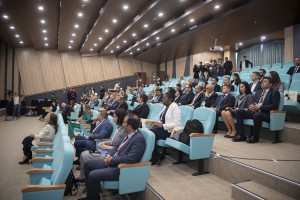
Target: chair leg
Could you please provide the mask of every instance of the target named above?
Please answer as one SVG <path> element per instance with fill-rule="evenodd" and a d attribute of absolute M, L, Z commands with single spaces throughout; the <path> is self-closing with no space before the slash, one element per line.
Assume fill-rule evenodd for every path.
<path fill-rule="evenodd" d="M 282 142 L 280 139 L 279 135 L 279 131 L 275 131 L 274 141 L 272 142 L 273 144 Z"/>
<path fill-rule="evenodd" d="M 178 154 L 178 161 L 177 162 L 173 162 L 174 165 L 178 164 L 187 163 L 187 161 L 183 161 L 183 152 L 179 151 Z"/>
<path fill-rule="evenodd" d="M 202 159 L 198 160 L 198 171 L 192 174 L 192 176 L 196 176 L 206 174 L 210 173 L 207 171 L 203 171 L 204 167 L 204 161 L 205 160 Z"/>

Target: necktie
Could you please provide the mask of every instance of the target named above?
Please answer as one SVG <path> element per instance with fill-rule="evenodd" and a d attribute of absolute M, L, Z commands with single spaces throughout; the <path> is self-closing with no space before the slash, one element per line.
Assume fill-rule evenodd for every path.
<path fill-rule="evenodd" d="M 263 103 L 265 96 L 266 90 L 263 90 L 262 94 L 260 98 L 259 103 Z"/>
<path fill-rule="evenodd" d="M 94 129 L 92 133 L 92 136 L 94 134 L 95 130 L 99 127 L 102 122 L 100 122 Z"/>
<path fill-rule="evenodd" d="M 200 94 L 196 94 L 191 104 L 194 105 L 195 101 L 199 95 Z"/>
<path fill-rule="evenodd" d="M 296 66 L 294 71 L 293 74 L 293 76 L 296 72 L 297 73 L 299 66 Z"/>
<path fill-rule="evenodd" d="M 114 154 L 117 155 L 118 155 L 121 150 L 128 139 L 129 138 L 127 134 L 124 140 L 120 146 L 119 147 L 116 153 Z"/>
<path fill-rule="evenodd" d="M 225 95 L 222 96 L 222 97 L 218 102 L 216 106 L 217 109 L 219 109 L 221 103 L 225 97 Z"/>

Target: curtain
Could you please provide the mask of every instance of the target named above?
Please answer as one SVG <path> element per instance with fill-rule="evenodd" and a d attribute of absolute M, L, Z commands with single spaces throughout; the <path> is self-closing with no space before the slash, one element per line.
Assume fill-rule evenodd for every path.
<path fill-rule="evenodd" d="M 237 57 L 237 66 L 239 66 L 241 59 L 242 61 L 243 56 L 247 56 L 247 60 L 248 60 L 253 63 L 253 66 L 261 66 L 266 64 L 283 63 L 284 61 L 284 41 L 282 40 L 278 40 L 280 41 L 275 41 L 267 43 L 259 44 L 246 49 L 244 49 L 238 52 Z"/>

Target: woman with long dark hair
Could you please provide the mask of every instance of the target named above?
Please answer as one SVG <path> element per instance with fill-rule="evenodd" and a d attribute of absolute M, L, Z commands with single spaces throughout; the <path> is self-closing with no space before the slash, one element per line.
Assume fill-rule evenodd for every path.
<path fill-rule="evenodd" d="M 270 71 L 269 73 L 269 77 L 273 79 L 273 84 L 272 88 L 276 90 L 278 90 L 278 91 L 283 93 L 284 91 L 284 84 L 285 83 L 281 82 L 281 80 L 277 72 L 273 71 Z"/>
<path fill-rule="evenodd" d="M 30 159 L 32 159 L 32 153 L 31 148 L 32 146 L 36 146 L 39 142 L 39 139 L 42 138 L 52 138 L 54 137 L 56 133 L 58 128 L 57 121 L 57 116 L 53 113 L 51 113 L 47 123 L 41 131 L 40 133 L 31 133 L 29 136 L 25 137 L 22 143 L 23 145 L 23 151 L 24 155 L 23 160 L 18 164 L 23 164 L 27 163 L 28 164 Z"/>
<path fill-rule="evenodd" d="M 226 126 L 228 130 L 227 134 L 223 137 L 232 138 L 237 134 L 236 127 L 234 121 L 235 111 L 239 109 L 244 109 L 249 107 L 249 106 L 253 101 L 253 97 L 249 84 L 246 82 L 242 82 L 240 85 L 240 96 L 239 94 L 236 98 L 235 104 L 233 108 L 227 108 L 221 112 L 221 115 Z"/>
<path fill-rule="evenodd" d="M 241 80 L 240 79 L 239 74 L 235 73 L 231 76 L 233 76 L 233 80 L 231 82 L 232 85 L 236 85 L 237 86 L 241 84 Z"/>

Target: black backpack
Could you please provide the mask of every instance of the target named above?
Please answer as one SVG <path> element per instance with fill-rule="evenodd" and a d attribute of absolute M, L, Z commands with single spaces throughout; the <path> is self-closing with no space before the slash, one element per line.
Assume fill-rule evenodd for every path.
<path fill-rule="evenodd" d="M 78 187 L 75 181 L 76 180 L 74 175 L 72 171 L 73 170 L 71 170 L 67 178 L 65 183 L 66 185 L 65 191 L 64 194 L 66 196 L 73 196 L 77 195 L 78 189 Z"/>
<path fill-rule="evenodd" d="M 179 141 L 187 145 L 189 145 L 190 141 L 190 139 L 189 135 L 192 133 L 203 133 L 204 129 L 202 124 L 199 120 L 195 119 L 191 120 L 188 120 L 186 123 L 185 127 L 183 131 L 180 135 L 179 137 Z"/>

